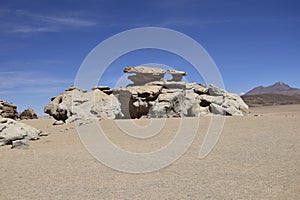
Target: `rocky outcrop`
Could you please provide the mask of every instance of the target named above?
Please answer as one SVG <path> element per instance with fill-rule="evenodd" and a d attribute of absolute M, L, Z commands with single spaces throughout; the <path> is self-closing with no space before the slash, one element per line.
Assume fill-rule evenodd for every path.
<path fill-rule="evenodd" d="M 14 144 L 14 146 L 24 145 L 27 146 L 24 142 L 26 143 L 26 140 L 36 140 L 40 138 L 40 136 L 44 136 L 46 134 L 44 134 L 39 130 L 35 128 L 20 122 L 14 120 L 9 118 L 0 118 L 0 146 L 8 144 Z M 23 141 L 18 141 L 21 140 Z M 15 143 L 13 142 L 16 141 Z"/>
<path fill-rule="evenodd" d="M 27 108 L 29 109 L 25 109 L 20 115 L 20 118 L 21 120 L 26 119 L 38 119 L 38 117 L 34 110 L 31 108 Z"/>
<path fill-rule="evenodd" d="M 1 100 L 0 101 L 0 117 L 15 119 L 19 118 L 18 117 L 17 106 L 11 103 Z"/>
<path fill-rule="evenodd" d="M 151 118 L 188 117 L 197 117 L 209 114 L 228 115 L 234 115 L 239 116 L 249 113 L 248 107 L 238 95 L 230 93 L 213 85 L 207 86 L 203 84 L 189 83 L 182 81 L 182 77 L 187 75 L 185 72 L 173 70 L 167 70 L 142 66 L 136 67 L 126 67 L 123 72 L 130 73 L 136 73 L 128 78 L 135 83 L 124 88 L 119 88 L 111 89 L 106 86 L 96 86 L 90 92 L 84 91 L 78 88 L 74 87 L 69 88 L 62 94 L 54 98 L 45 108 L 45 112 L 57 119 L 66 122 L 71 122 L 80 119 L 88 119 L 94 117 L 101 119 L 108 119 L 125 118 L 125 119 L 146 117 Z M 170 73 L 173 77 L 172 81 L 162 80 L 165 73 Z"/>
<path fill-rule="evenodd" d="M 109 90 L 109 88 L 102 89 L 98 87 L 93 90 L 89 92 L 86 91 L 73 86 L 69 88 L 63 93 L 51 99 L 51 102 L 46 105 L 43 111 L 56 119 L 66 122 L 71 122 L 82 119 L 98 118 L 101 119 L 113 119 L 122 117 L 122 115 L 119 101 L 117 99 L 114 95 L 109 95 L 102 90 Z"/>

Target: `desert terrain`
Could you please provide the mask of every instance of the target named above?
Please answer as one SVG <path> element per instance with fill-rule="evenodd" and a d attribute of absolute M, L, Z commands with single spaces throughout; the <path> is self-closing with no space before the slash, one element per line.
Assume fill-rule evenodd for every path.
<path fill-rule="evenodd" d="M 55 120 L 47 119 L 21 120 L 25 123 L 40 129 L 50 135 L 35 141 L 30 141 L 29 149 L 11 149 L 9 145 L 0 147 L 0 199 L 300 199 L 300 122 L 300 105 L 253 107 L 249 116 L 236 117 L 236 116 L 226 117 L 225 125 L 221 136 L 217 144 L 211 153 L 203 159 L 198 158 L 199 150 L 210 121 L 210 117 L 201 117 L 197 135 L 192 145 L 184 155 L 171 165 L 155 172 L 139 174 L 133 174 L 117 171 L 105 166 L 90 155 L 81 142 L 72 123 L 55 126 L 51 125 Z M 178 127 L 179 119 L 168 119 L 166 124 L 159 134 L 148 140 L 140 140 L 124 136 L 121 131 L 113 126 L 114 120 L 104 120 L 100 122 L 108 137 L 117 145 L 128 150 L 138 152 L 147 152 L 165 145 L 169 142 Z M 134 120 L 141 125 L 148 123 L 147 119 Z"/>

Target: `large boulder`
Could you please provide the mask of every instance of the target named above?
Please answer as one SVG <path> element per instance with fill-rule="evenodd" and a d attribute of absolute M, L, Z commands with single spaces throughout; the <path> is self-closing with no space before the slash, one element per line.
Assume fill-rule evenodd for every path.
<path fill-rule="evenodd" d="M 25 109 L 20 115 L 20 119 L 22 120 L 23 119 L 38 119 L 38 117 L 34 110 L 31 108 L 27 108 L 29 109 Z"/>
<path fill-rule="evenodd" d="M 0 101 L 0 117 L 15 119 L 19 118 L 18 117 L 17 106 L 11 103 L 1 100 Z"/>
<path fill-rule="evenodd" d="M 0 118 L 0 145 L 13 144 L 13 141 L 21 140 L 25 139 L 30 140 L 36 140 L 40 138 L 43 134 L 42 131 L 30 126 L 20 122 L 14 120 L 9 118 Z"/>
<path fill-rule="evenodd" d="M 104 91 L 98 88 L 102 87 L 94 88 L 92 91 L 88 92 L 79 88 L 72 86 L 63 93 L 51 99 L 51 101 L 44 107 L 44 112 L 55 118 L 56 120 L 60 120 L 66 122 L 71 122 L 82 119 L 84 120 L 93 118 L 106 119 L 113 119 L 122 117 L 123 114 L 121 112 L 120 104 L 116 97 L 108 94 Z M 109 90 L 109 87 L 104 90 Z"/>

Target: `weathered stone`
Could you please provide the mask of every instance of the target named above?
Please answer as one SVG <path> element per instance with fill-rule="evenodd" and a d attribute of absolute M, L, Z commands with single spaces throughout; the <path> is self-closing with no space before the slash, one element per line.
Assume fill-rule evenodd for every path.
<path fill-rule="evenodd" d="M 34 110 L 31 108 L 27 108 L 29 109 L 25 109 L 20 115 L 20 119 L 38 119 L 38 117 Z"/>
<path fill-rule="evenodd" d="M 226 99 L 224 103 L 225 105 L 229 104 L 233 105 L 236 109 L 240 110 L 244 115 L 249 114 L 249 108 L 248 106 L 239 95 L 232 93 L 226 93 L 225 95 L 225 99 Z"/>
<path fill-rule="evenodd" d="M 208 89 L 209 91 L 209 95 L 214 96 L 221 96 L 225 94 L 227 92 L 223 89 L 221 89 L 212 84 L 210 84 Z"/>
<path fill-rule="evenodd" d="M 124 68 L 123 72 L 124 71 L 126 73 L 134 73 L 149 74 L 156 75 L 165 74 L 166 72 L 166 70 L 159 68 L 143 66 L 139 66 L 133 67 L 127 66 L 129 67 Z"/>
<path fill-rule="evenodd" d="M 138 67 L 126 67 L 124 70 L 125 73 L 135 73 L 135 75 L 129 76 L 127 78 L 133 82 L 133 85 L 143 85 L 149 82 L 157 81 L 162 80 L 166 72 L 166 70 L 158 68 L 141 66 L 136 66 Z"/>
<path fill-rule="evenodd" d="M 91 89 L 93 90 L 97 90 L 97 89 L 101 91 L 106 90 L 110 90 L 110 87 L 108 86 L 96 86 Z"/>
<path fill-rule="evenodd" d="M 111 119 L 120 118 L 122 115 L 120 105 L 118 101 L 114 95 L 108 95 L 101 90 L 97 89 L 87 92 L 76 87 L 72 87 L 72 89 L 68 89 L 62 94 L 56 97 L 49 103 L 44 107 L 44 112 L 52 116 L 57 120 L 60 120 L 64 122 L 72 122 L 81 119 L 89 119 L 94 118 L 107 119 Z"/>
<path fill-rule="evenodd" d="M 162 86 L 152 85 L 145 85 L 143 86 L 129 86 L 125 88 L 119 88 L 114 90 L 114 94 L 118 99 L 121 104 L 121 110 L 124 115 L 124 118 L 139 118 L 143 115 L 147 115 L 148 112 L 150 107 L 148 103 L 150 101 L 154 101 L 158 96 L 162 89 Z"/>
<path fill-rule="evenodd" d="M 21 139 L 23 140 L 18 140 L 12 141 L 12 145 L 11 148 L 14 149 L 27 149 L 29 147 L 29 143 L 28 139 Z"/>
<path fill-rule="evenodd" d="M 226 115 L 226 111 L 225 108 L 222 107 L 222 106 L 212 103 L 211 103 L 210 107 L 211 111 L 213 114 L 222 115 Z"/>
<path fill-rule="evenodd" d="M 62 94 L 54 98 L 45 108 L 45 112 L 50 114 L 56 119 L 66 122 L 70 122 L 81 119 L 86 120 L 95 117 L 101 119 L 131 118 L 152 117 L 179 117 L 202 116 L 211 113 L 225 115 L 239 115 L 248 113 L 248 107 L 238 95 L 230 93 L 211 84 L 208 88 L 204 84 L 188 83 L 181 81 L 182 76 L 186 75 L 185 71 L 167 70 L 157 68 L 142 66 L 137 67 L 128 67 L 124 69 L 124 73 L 132 73 L 136 74 L 128 78 L 135 83 L 124 88 L 117 88 L 112 90 L 106 86 L 97 86 L 93 88 L 91 92 L 87 92 L 73 86 Z M 174 75 L 171 81 L 161 80 L 166 72 Z"/>
<path fill-rule="evenodd" d="M 17 119 L 18 117 L 17 106 L 11 103 L 1 100 L 0 101 L 0 117 L 6 118 Z"/>
<path fill-rule="evenodd" d="M 167 74 L 168 73 L 172 75 L 172 81 L 182 81 L 182 77 L 187 75 L 187 73 L 183 71 L 171 70 L 167 70 Z"/>
<path fill-rule="evenodd" d="M 113 90 L 109 89 L 111 88 L 107 86 L 96 86 L 91 89 L 93 90 L 99 90 L 109 95 L 113 93 Z"/>
<path fill-rule="evenodd" d="M 58 120 L 54 122 L 53 125 L 61 125 L 65 124 L 65 122 L 60 120 Z"/>
<path fill-rule="evenodd" d="M 26 139 L 29 140 L 37 140 L 42 135 L 42 131 L 30 126 L 15 120 L 8 118 L 3 118 L 2 117 L 0 127 L 1 125 L 0 132 L 0 144 L 2 145 L 11 144 L 14 142 L 13 141 Z"/>
<path fill-rule="evenodd" d="M 164 81 L 156 81 L 145 84 L 147 85 L 151 85 L 162 86 L 163 88 L 170 89 L 186 89 L 186 83 L 182 81 L 178 82 L 174 81 L 168 81 L 162 80 Z"/>
<path fill-rule="evenodd" d="M 163 89 L 161 93 L 155 102 L 152 102 L 152 106 L 150 107 L 148 116 L 151 117 L 161 118 L 170 117 L 182 117 L 183 113 L 182 111 L 185 110 L 184 103 L 185 94 L 184 90 L 177 89 Z"/>
<path fill-rule="evenodd" d="M 207 88 L 206 87 L 204 84 L 199 84 L 195 83 L 194 85 L 193 83 L 193 88 L 194 92 L 200 95 L 204 94 L 208 94 L 209 89 Z"/>
<path fill-rule="evenodd" d="M 194 104 L 191 110 L 191 116 L 198 117 L 207 115 L 208 114 L 212 112 L 210 112 L 210 108 L 209 106 L 205 107 L 202 107 L 198 104 Z"/>
<path fill-rule="evenodd" d="M 207 95 L 203 94 L 205 95 L 201 95 L 200 94 L 199 99 L 202 101 L 200 102 L 201 106 L 205 107 L 207 106 L 206 104 L 214 103 L 218 105 L 222 105 L 224 101 L 224 100 L 223 96 L 211 96 Z"/>

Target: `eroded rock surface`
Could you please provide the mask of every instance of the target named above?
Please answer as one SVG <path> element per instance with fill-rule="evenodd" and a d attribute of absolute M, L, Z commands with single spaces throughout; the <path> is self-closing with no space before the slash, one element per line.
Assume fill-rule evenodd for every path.
<path fill-rule="evenodd" d="M 89 92 L 86 91 L 73 86 L 69 88 L 63 93 L 53 98 L 44 108 L 44 112 L 50 115 L 56 119 L 66 122 L 72 122 L 81 119 L 99 118 L 100 119 L 110 119 L 121 118 L 122 116 L 120 107 L 120 103 L 114 95 L 109 95 L 103 91 L 101 89 L 97 88 Z"/>
<path fill-rule="evenodd" d="M 17 106 L 11 103 L 1 100 L 0 101 L 0 117 L 6 118 L 17 119 L 18 117 Z"/>
<path fill-rule="evenodd" d="M 20 115 L 20 119 L 38 119 L 38 117 L 34 110 L 31 108 L 27 108 L 29 109 L 25 109 Z"/>
<path fill-rule="evenodd" d="M 166 72 L 166 70 L 158 68 L 142 66 L 132 67 L 128 66 L 122 71 L 126 72 L 124 73 L 135 74 L 127 77 L 133 82 L 133 85 L 143 85 L 147 83 L 155 81 L 159 81 L 163 79 Z"/>
<path fill-rule="evenodd" d="M 157 68 L 141 66 L 135 67 L 125 67 L 124 73 L 134 73 L 135 75 L 128 77 L 134 83 L 123 88 L 110 89 L 108 86 L 96 86 L 89 92 L 73 87 L 69 88 L 62 94 L 54 98 L 45 108 L 45 112 L 57 119 L 66 122 L 71 122 L 80 119 L 87 119 L 94 117 L 101 119 L 108 119 L 125 118 L 125 119 L 146 117 L 150 118 L 183 117 L 197 117 L 209 114 L 228 115 L 243 115 L 249 113 L 249 108 L 239 96 L 228 92 L 213 85 L 207 86 L 203 84 L 193 83 L 187 83 L 182 81 L 182 77 L 187 75 L 185 71 L 167 70 Z M 172 74 L 173 79 L 169 81 L 163 79 L 166 72 Z"/>
<path fill-rule="evenodd" d="M 33 127 L 12 119 L 8 118 L 0 118 L 0 147 L 1 145 L 12 144 L 15 140 L 14 146 L 23 145 L 23 143 L 26 147 L 26 144 L 24 144 L 25 140 L 22 139 L 31 140 L 36 140 L 40 138 L 43 134 L 42 131 L 37 129 Z M 18 140 L 22 140 L 23 141 L 18 141 Z"/>

